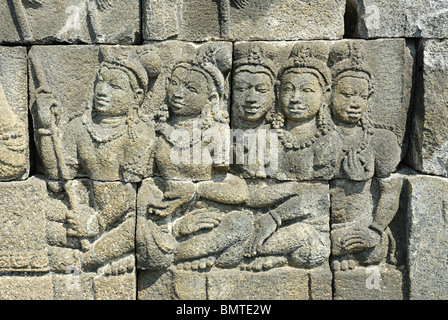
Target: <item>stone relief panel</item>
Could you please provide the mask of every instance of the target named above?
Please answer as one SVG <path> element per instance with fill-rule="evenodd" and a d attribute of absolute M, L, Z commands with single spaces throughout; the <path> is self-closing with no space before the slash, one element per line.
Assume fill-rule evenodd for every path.
<path fill-rule="evenodd" d="M 345 1 L 336 0 L 330 1 L 290 1 L 222 0 L 217 1 L 205 0 L 192 0 L 188 1 L 178 0 L 161 1 L 151 0 L 144 0 L 144 39 L 149 40 L 166 40 L 175 37 L 180 40 L 197 41 L 224 39 L 229 40 L 289 40 L 312 39 L 341 39 L 344 33 L 343 20 L 345 9 Z M 312 24 L 314 28 L 307 28 Z"/>
<path fill-rule="evenodd" d="M 17 180 L 27 179 L 30 169 L 30 160 L 27 105 L 28 95 L 26 88 L 27 80 L 27 75 L 26 48 L 20 48 L 0 47 L 0 107 L 2 114 L 0 128 L 1 132 L 0 143 L 0 181 Z"/>
<path fill-rule="evenodd" d="M 0 13 L 3 18 L 0 30 L 0 43 L 24 43 L 28 44 L 60 42 L 77 43 L 112 43 L 129 44 L 136 43 L 140 36 L 140 3 L 136 0 L 129 1 L 123 0 L 71 0 L 67 1 L 51 0 L 9 0 L 0 2 Z"/>
<path fill-rule="evenodd" d="M 448 118 L 447 107 L 447 84 L 448 68 L 446 54 L 448 51 L 448 42 L 445 40 L 423 40 L 419 48 L 419 51 L 422 57 L 418 64 L 418 68 L 419 72 L 417 76 L 415 115 L 413 119 L 411 137 L 411 143 L 406 161 L 410 166 L 419 171 L 426 174 L 438 175 L 448 177 L 448 135 L 444 129 Z"/>
<path fill-rule="evenodd" d="M 329 296 L 331 286 L 330 253 L 333 270 L 340 271 L 384 263 L 395 259 L 389 249 L 395 243 L 389 227 L 399 208 L 403 180 L 389 176 L 396 171 L 401 158 L 407 110 L 403 100 L 410 95 L 406 80 L 398 78 L 391 104 L 387 106 L 397 116 L 382 122 L 373 97 L 376 89 L 389 87 L 389 82 L 374 82 L 375 74 L 368 65 L 376 60 L 374 50 L 401 50 L 401 55 L 382 70 L 402 69 L 408 75 L 407 50 L 403 41 L 380 41 L 375 43 L 360 41 L 280 43 L 236 43 L 233 52 L 231 123 L 229 127 L 225 108 L 216 108 L 222 100 L 231 55 L 205 44 L 198 49 L 195 58 L 179 60 L 172 68 L 166 82 L 166 100 L 157 119 L 156 178 L 145 180 L 138 192 L 137 259 L 141 272 L 139 292 L 141 297 L 150 299 L 154 296 L 184 299 L 195 299 L 228 297 L 227 293 L 238 291 L 242 282 L 216 282 L 226 270 L 231 269 L 236 279 L 252 279 L 253 284 L 267 277 L 279 277 L 290 272 L 301 274 L 297 279 L 313 279 L 317 287 L 303 287 L 303 282 L 295 286 L 308 295 Z M 199 137 L 215 126 L 216 130 L 212 143 L 227 137 L 222 133 L 231 128 L 240 132 L 230 134 L 232 147 L 228 152 L 230 165 L 220 156 L 223 145 L 214 143 L 208 158 L 194 162 L 195 134 Z M 250 164 L 250 147 L 258 146 L 256 130 L 279 134 L 277 143 L 268 143 L 268 149 L 276 148 L 278 171 L 266 167 L 266 150 Z M 280 297 L 262 286 L 251 289 L 255 295 L 259 290 L 273 299 Z M 197 140 L 196 144 L 200 154 L 211 139 Z M 186 155 L 178 168 L 173 161 L 173 149 L 176 161 Z M 289 298 L 297 298 L 297 292 L 291 292 Z M 253 139 L 246 146 L 245 138 Z M 400 279 L 396 286 L 401 289 L 402 283 Z M 158 290 L 162 287 L 167 288 L 162 294 Z M 233 161 L 240 156 L 241 163 Z M 194 281 L 194 289 L 188 284 Z"/>

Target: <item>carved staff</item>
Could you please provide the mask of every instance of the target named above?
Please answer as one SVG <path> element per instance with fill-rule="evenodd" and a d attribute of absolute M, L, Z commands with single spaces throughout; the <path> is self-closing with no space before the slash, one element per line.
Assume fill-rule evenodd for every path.
<path fill-rule="evenodd" d="M 230 13 L 230 0 L 220 0 L 220 6 L 221 26 L 221 37 L 223 38 L 227 38 L 230 34 L 230 18 L 231 20 Z"/>
<path fill-rule="evenodd" d="M 19 34 L 24 41 L 34 41 L 30 26 L 22 0 L 8 0 L 8 4 L 11 12 L 11 15 L 16 22 Z M 42 4 L 37 0 L 28 0 L 29 5 L 35 8 L 39 7 Z"/>
<path fill-rule="evenodd" d="M 58 165 L 63 180 L 69 180 L 68 171 L 62 151 L 62 147 L 59 140 L 60 132 L 58 127 L 55 122 L 52 121 L 51 124 L 52 139 L 56 157 Z M 34 57 L 30 56 L 29 58 L 31 67 L 34 72 L 36 83 L 35 83 L 37 94 L 42 93 L 46 93 L 51 94 L 52 92 L 46 80 L 45 74 L 43 69 L 40 64 Z M 53 108 L 57 108 L 59 104 L 55 104 L 50 107 Z"/>

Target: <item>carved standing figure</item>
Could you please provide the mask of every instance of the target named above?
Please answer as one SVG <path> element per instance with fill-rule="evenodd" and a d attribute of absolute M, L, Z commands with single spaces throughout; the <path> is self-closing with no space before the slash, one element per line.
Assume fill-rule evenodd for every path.
<path fill-rule="evenodd" d="M 341 42 L 333 46 L 331 56 L 333 79 L 333 90 L 331 110 L 335 125 L 343 143 L 338 162 L 339 171 L 335 179 L 332 183 L 332 214 L 331 218 L 332 228 L 333 255 L 339 258 L 336 262 L 336 268 L 353 268 L 356 262 L 368 265 L 384 261 L 394 242 L 388 227 L 398 209 L 399 197 L 401 190 L 400 181 L 388 179 L 391 173 L 395 171 L 400 161 L 401 150 L 396 136 L 392 131 L 376 127 L 369 118 L 371 97 L 374 92 L 374 76 L 372 71 L 365 62 L 365 50 L 362 45 L 350 42 Z M 379 195 L 378 205 L 374 211 L 371 190 L 373 176 L 378 177 Z"/>
<path fill-rule="evenodd" d="M 233 211 L 233 206 L 243 203 L 247 194 L 247 188 L 244 181 L 227 173 L 228 167 L 220 158 L 200 157 L 213 144 L 215 152 L 229 127 L 223 112 L 225 85 L 223 73 L 230 71 L 231 61 L 231 51 L 218 45 L 203 46 L 195 58 L 177 63 L 174 67 L 168 80 L 167 91 L 167 106 L 163 108 L 165 115 L 160 118 L 159 135 L 155 159 L 161 178 L 142 186 L 139 196 L 143 199 L 140 203 L 146 203 L 143 211 L 149 213 L 139 217 L 137 235 L 139 264 L 142 269 L 164 269 L 175 263 L 179 268 L 190 269 L 206 269 L 215 266 L 225 268 L 238 265 L 242 259 L 243 244 L 252 227 L 252 222 L 245 211 Z M 181 149 L 187 150 L 187 160 L 180 163 L 173 161 L 173 153 Z M 194 151 L 199 146 L 199 161 L 194 160 Z M 208 132 L 213 132 L 212 140 L 205 138 Z M 174 137 L 183 139 L 181 145 Z"/>

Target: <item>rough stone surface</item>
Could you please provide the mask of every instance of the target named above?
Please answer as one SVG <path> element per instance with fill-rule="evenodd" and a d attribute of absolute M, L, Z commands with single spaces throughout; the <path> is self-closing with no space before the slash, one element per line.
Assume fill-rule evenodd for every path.
<path fill-rule="evenodd" d="M 97 0 L 70 0 L 66 1 L 50 0 L 7 0 L 0 3 L 0 14 L 3 18 L 0 27 L 0 43 L 23 43 L 27 44 L 58 43 L 112 43 L 129 44 L 136 43 L 140 37 L 140 1 L 115 0 L 111 1 Z"/>
<path fill-rule="evenodd" d="M 294 0 L 290 1 L 222 0 L 217 1 L 201 0 L 172 0 L 166 1 L 144 0 L 144 39 L 149 40 L 166 40 L 174 37 L 180 40 L 195 41 L 201 41 L 215 39 L 238 40 L 288 40 L 311 39 L 341 39 L 344 33 L 343 20 L 345 5 L 345 1 L 338 0 L 324 1 L 302 1 Z M 314 28 L 308 28 L 311 24 Z"/>
<path fill-rule="evenodd" d="M 448 2 L 436 0 L 417 1 L 407 0 L 399 0 L 391 2 L 387 0 L 349 0 L 348 2 L 351 7 L 352 20 L 356 21 L 354 28 L 354 35 L 367 39 L 374 38 L 396 38 L 400 37 L 415 38 L 446 38 L 448 34 L 446 24 L 448 21 Z"/>
<path fill-rule="evenodd" d="M 448 88 L 447 84 L 448 70 L 448 66 L 446 54 L 448 51 L 448 41 L 440 40 L 424 40 L 419 49 L 421 57 L 418 67 L 420 71 L 417 81 L 417 100 L 415 108 L 415 116 L 412 123 L 411 144 L 408 156 L 407 161 L 414 169 L 426 174 L 438 175 L 448 177 L 448 134 L 444 127 L 448 118 L 448 114 L 446 106 L 448 102 L 447 98 Z"/>
<path fill-rule="evenodd" d="M 330 0 L 274 0 L 0 0 L 0 214 L 0 299 L 109 300 L 373 300 L 446 299 L 446 198 L 448 190 L 447 105 L 447 1 Z"/>
<path fill-rule="evenodd" d="M 409 208 L 408 213 L 407 231 L 409 239 L 408 256 L 410 299 L 421 300 L 443 300 L 447 299 L 447 264 L 448 264 L 446 248 L 448 244 L 447 229 L 447 223 L 448 215 L 446 203 L 448 186 L 447 179 L 435 177 L 431 177 L 418 175 L 408 179 Z"/>

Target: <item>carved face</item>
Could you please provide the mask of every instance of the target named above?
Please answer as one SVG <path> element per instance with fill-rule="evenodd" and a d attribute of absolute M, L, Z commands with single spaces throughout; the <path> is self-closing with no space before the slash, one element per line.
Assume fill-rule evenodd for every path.
<path fill-rule="evenodd" d="M 323 100 L 323 90 L 316 75 L 309 73 L 298 73 L 291 71 L 293 72 L 286 73 L 282 78 L 279 95 L 279 102 L 284 113 L 287 118 L 292 121 L 301 122 L 309 120 L 313 118 L 317 115 Z"/>
<path fill-rule="evenodd" d="M 207 79 L 201 72 L 182 67 L 178 67 L 173 72 L 169 83 L 167 92 L 168 94 L 168 103 L 171 110 L 176 116 L 196 116 L 201 114 L 202 110 L 210 104 L 210 92 Z"/>
<path fill-rule="evenodd" d="M 116 69 L 110 69 L 107 67 L 103 67 L 97 75 L 94 92 L 94 107 L 98 114 L 106 116 L 117 116 L 126 115 L 131 106 L 132 106 L 136 103 L 135 94 L 131 86 L 129 77 L 126 72 Z"/>
<path fill-rule="evenodd" d="M 369 88 L 369 84 L 366 79 L 351 77 L 344 77 L 339 80 L 334 89 L 332 108 L 333 117 L 340 122 L 348 124 L 356 124 L 361 118 L 367 109 L 368 108 Z"/>
<path fill-rule="evenodd" d="M 236 115 L 243 120 L 248 121 L 258 121 L 263 118 L 273 105 L 275 97 L 275 91 L 271 79 L 268 74 L 260 72 L 256 72 L 243 71 L 236 74 L 233 80 L 234 81 L 233 90 L 233 109 Z"/>

